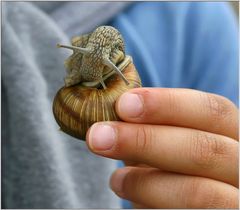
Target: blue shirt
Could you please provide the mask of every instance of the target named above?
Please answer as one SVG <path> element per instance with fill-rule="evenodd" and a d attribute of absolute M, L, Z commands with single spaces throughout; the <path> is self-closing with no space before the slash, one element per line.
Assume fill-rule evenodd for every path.
<path fill-rule="evenodd" d="M 115 18 L 110 24 L 116 27 L 121 32 L 125 40 L 127 54 L 132 55 L 134 62 L 141 77 L 144 86 L 179 88 L 191 88 L 218 94 L 227 97 L 238 105 L 238 33 L 237 20 L 232 11 L 228 3 L 218 2 L 141 2 L 133 5 Z M 130 209 L 130 205 L 124 202 L 123 206 Z"/>
<path fill-rule="evenodd" d="M 228 3 L 218 2 L 144 2 L 135 4 L 119 15 L 113 20 L 111 24 L 120 30 L 125 40 L 127 54 L 132 55 L 135 64 L 140 74 L 144 86 L 180 88 L 191 88 L 223 95 L 237 104 L 238 100 L 238 33 L 237 20 L 233 12 Z"/>

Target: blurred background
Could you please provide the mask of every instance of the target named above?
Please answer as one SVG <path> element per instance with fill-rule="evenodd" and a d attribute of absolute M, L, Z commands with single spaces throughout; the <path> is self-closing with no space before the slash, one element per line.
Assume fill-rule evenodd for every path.
<path fill-rule="evenodd" d="M 238 18 L 239 14 L 239 2 L 237 1 L 233 2 L 230 2 L 230 3 L 232 6 Z"/>
<path fill-rule="evenodd" d="M 115 197 L 107 203 L 102 202 L 112 195 L 108 187 L 108 176 L 115 166 L 115 162 L 106 161 L 90 154 L 86 147 L 75 140 L 59 132 L 52 115 L 51 105 L 53 97 L 63 81 L 65 70 L 63 64 L 67 52 L 56 49 L 56 43 L 66 43 L 65 36 L 63 37 L 62 32 L 73 34 L 83 34 L 77 26 L 67 24 L 66 19 L 70 21 L 73 15 L 68 13 L 64 16 L 59 12 L 54 15 L 64 17 L 59 21 L 59 28 L 53 21 L 49 22 L 35 15 L 31 21 L 28 15 L 35 12 L 26 11 L 27 1 L 22 7 L 8 7 L 8 22 L 4 17 L 4 24 L 11 22 L 8 26 L 11 33 L 3 33 L 5 44 L 4 53 L 7 64 L 3 73 L 5 86 L 2 90 L 2 101 L 7 103 L 2 106 L 3 121 L 2 134 L 7 136 L 2 138 L 2 163 L 4 170 L 2 177 L 2 191 L 4 206 L 12 208 L 49 208 L 53 207 L 58 208 L 81 208 L 80 204 L 85 207 L 114 207 Z M 236 15 L 237 20 L 239 15 L 239 1 L 228 1 Z M 166 63 L 166 66 L 170 66 L 173 53 L 161 61 L 157 60 L 158 64 Z M 166 75 L 167 87 L 171 82 L 169 74 L 162 71 L 160 76 Z M 92 22 L 84 20 L 87 22 L 85 30 L 90 30 Z M 45 4 L 58 4 L 54 2 L 40 2 L 43 9 Z M 97 178 L 92 170 L 96 167 L 98 168 Z M 138 67 L 143 66 L 138 55 Z M 168 52 L 169 46 L 161 52 Z M 25 12 L 26 18 L 18 11 Z M 128 37 L 129 43 L 135 43 Z M 18 39 L 23 41 L 20 46 L 19 45 Z M 46 8 L 46 14 L 51 12 Z M 223 59 L 229 60 L 229 55 Z M 136 55 L 140 54 L 135 50 Z M 92 202 L 93 196 L 95 203 Z M 134 46 L 131 51 L 134 52 Z"/>

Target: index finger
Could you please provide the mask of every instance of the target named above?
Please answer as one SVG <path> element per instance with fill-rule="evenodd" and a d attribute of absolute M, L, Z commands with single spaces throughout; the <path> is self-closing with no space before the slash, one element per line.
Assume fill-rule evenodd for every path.
<path fill-rule="evenodd" d="M 192 128 L 205 131 L 223 135 L 236 139 L 238 139 L 238 111 L 235 105 L 229 100 L 221 96 L 195 90 L 187 89 L 159 88 L 136 88 L 122 95 L 118 100 L 116 104 L 116 111 L 121 119 L 127 122 L 166 125 L 171 125 Z"/>

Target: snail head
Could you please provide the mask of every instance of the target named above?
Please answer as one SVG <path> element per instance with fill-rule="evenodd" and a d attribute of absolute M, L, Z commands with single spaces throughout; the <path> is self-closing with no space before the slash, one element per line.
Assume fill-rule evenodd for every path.
<path fill-rule="evenodd" d="M 88 42 L 85 47 L 74 46 L 62 45 L 58 44 L 57 47 L 65 48 L 80 52 L 84 55 L 95 58 L 97 57 L 100 62 L 116 73 L 123 79 L 126 84 L 126 85 L 130 85 L 128 81 L 122 73 L 118 66 L 119 63 L 124 62 L 125 57 L 124 46 L 124 42 L 122 37 L 119 31 L 114 28 L 110 26 L 101 26 L 91 33 L 89 37 Z M 93 59 L 93 63 L 94 61 L 96 59 Z"/>

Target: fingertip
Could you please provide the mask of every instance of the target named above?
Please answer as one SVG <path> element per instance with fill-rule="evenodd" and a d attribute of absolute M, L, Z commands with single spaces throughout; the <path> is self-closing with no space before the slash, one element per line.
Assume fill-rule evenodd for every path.
<path fill-rule="evenodd" d="M 92 150 L 89 143 L 89 137 L 90 131 L 92 126 L 87 130 L 86 137 L 86 143 L 89 149 Z"/>
<path fill-rule="evenodd" d="M 87 144 L 91 151 L 96 152 L 102 152 L 108 150 L 110 150 L 114 145 L 116 141 L 116 132 L 111 123 L 105 122 L 100 122 L 92 125 L 87 132 L 86 139 Z"/>
<path fill-rule="evenodd" d="M 123 189 L 124 181 L 127 175 L 131 170 L 131 167 L 126 167 L 118 169 L 111 175 L 109 183 L 111 189 L 117 194 L 122 197 L 123 197 Z"/>
<path fill-rule="evenodd" d="M 143 97 L 139 94 L 130 92 L 126 92 L 119 97 L 116 103 L 116 111 L 120 118 L 124 119 L 124 120 L 137 118 L 141 116 L 143 114 L 144 110 L 144 104 Z"/>

